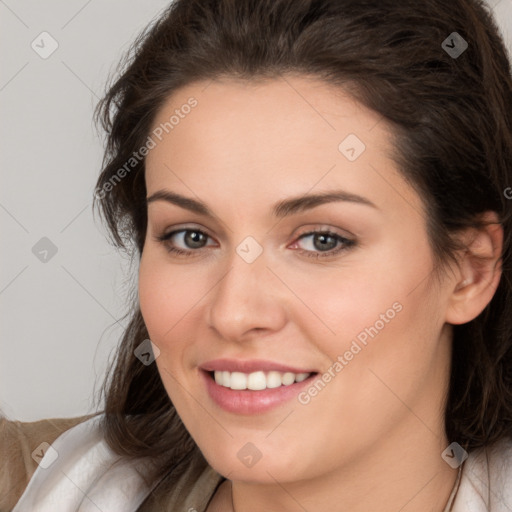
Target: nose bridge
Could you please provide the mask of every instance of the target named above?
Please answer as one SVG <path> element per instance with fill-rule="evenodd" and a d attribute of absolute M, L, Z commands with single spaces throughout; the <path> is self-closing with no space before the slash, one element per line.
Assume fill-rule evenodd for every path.
<path fill-rule="evenodd" d="M 240 244 L 229 260 L 229 268 L 227 272 L 218 284 L 209 303 L 209 322 L 223 337 L 237 340 L 241 338 L 244 334 L 254 329 L 278 330 L 282 326 L 285 320 L 283 305 L 271 288 L 270 273 L 266 267 L 266 259 L 262 250 L 256 255 L 255 248 L 250 240 Z"/>

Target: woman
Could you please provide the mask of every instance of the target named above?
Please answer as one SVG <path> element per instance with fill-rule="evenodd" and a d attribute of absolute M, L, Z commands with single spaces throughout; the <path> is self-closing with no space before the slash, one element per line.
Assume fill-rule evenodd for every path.
<path fill-rule="evenodd" d="M 113 370 L 105 386 L 105 412 L 66 431 L 51 445 L 15 510 L 108 510 L 259 511 L 264 510 L 503 511 L 512 509 L 512 341 L 511 288 L 512 80 L 506 50 L 488 8 L 478 0 L 390 1 L 178 0 L 139 38 L 121 76 L 110 88 L 98 111 L 108 136 L 107 152 L 95 195 L 116 244 L 140 257 L 137 300 Z"/>

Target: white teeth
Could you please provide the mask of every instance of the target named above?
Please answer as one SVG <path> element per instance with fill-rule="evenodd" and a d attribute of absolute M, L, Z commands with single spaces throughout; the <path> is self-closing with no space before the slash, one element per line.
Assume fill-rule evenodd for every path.
<path fill-rule="evenodd" d="M 266 373 L 262 371 L 258 371 L 247 374 L 241 372 L 215 371 L 214 376 L 215 382 L 219 385 L 230 388 L 234 390 L 259 390 L 276 388 L 282 385 L 287 386 L 297 382 L 301 382 L 310 376 L 310 373 L 299 373 L 271 371 Z"/>
<path fill-rule="evenodd" d="M 230 378 L 230 385 L 229 387 L 234 390 L 242 390 L 247 389 L 247 375 L 243 373 L 239 372 L 232 372 Z"/>
<path fill-rule="evenodd" d="M 276 371 L 271 371 L 267 374 L 266 379 L 266 387 L 269 388 L 276 388 L 281 386 L 282 382 L 281 373 Z"/>
<path fill-rule="evenodd" d="M 227 386 L 230 386 L 231 380 L 231 373 L 227 371 L 223 371 L 222 374 L 222 383 Z"/>
<path fill-rule="evenodd" d="M 253 390 L 261 390 L 266 388 L 266 377 L 264 371 L 257 371 L 249 374 L 247 381 L 247 388 Z"/>
<path fill-rule="evenodd" d="M 285 385 L 290 385 L 295 382 L 295 374 L 294 374 L 290 372 L 286 372 L 282 377 L 282 384 Z"/>

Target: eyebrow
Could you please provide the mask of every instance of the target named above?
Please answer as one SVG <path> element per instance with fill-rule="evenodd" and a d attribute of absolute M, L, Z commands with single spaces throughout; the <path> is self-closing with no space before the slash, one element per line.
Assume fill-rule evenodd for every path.
<path fill-rule="evenodd" d="M 376 205 L 367 198 L 341 190 L 335 190 L 316 194 L 308 194 L 295 197 L 277 202 L 273 207 L 273 213 L 275 217 L 282 218 L 296 214 L 316 207 L 325 204 L 335 202 L 349 202 L 363 205 L 378 209 Z M 215 217 L 209 208 L 203 202 L 166 190 L 159 190 L 146 199 L 147 205 L 156 201 L 163 201 L 174 204 L 195 213 L 210 217 Z"/>

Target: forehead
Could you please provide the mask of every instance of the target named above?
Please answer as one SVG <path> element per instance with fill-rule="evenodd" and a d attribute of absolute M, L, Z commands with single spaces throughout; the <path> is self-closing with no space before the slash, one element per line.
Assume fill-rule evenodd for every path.
<path fill-rule="evenodd" d="M 331 148 L 337 152 L 339 143 L 348 133 L 357 134 L 369 141 L 368 133 L 382 120 L 379 115 L 367 109 L 341 90 L 314 78 L 293 76 L 255 82 L 236 80 L 226 80 L 194 83 L 177 90 L 169 97 L 156 116 L 152 130 L 164 129 L 163 138 L 168 139 L 168 145 L 176 150 L 185 143 L 195 142 L 199 151 L 197 158 L 212 149 L 230 146 L 232 158 L 239 155 L 235 152 L 242 145 L 244 149 L 243 155 L 246 160 L 254 156 L 256 163 L 263 154 L 285 154 L 290 149 L 296 154 L 309 153 L 313 150 L 312 143 L 323 149 Z M 371 138 L 374 143 L 385 133 L 378 130 Z M 290 150 L 286 157 L 293 157 Z M 189 140 L 192 133 L 195 140 Z"/>
<path fill-rule="evenodd" d="M 391 148 L 389 127 L 378 114 L 364 107 L 342 90 L 311 77 L 290 76 L 257 82 L 226 80 L 193 83 L 176 91 L 167 100 L 156 116 L 151 131 L 161 137 L 146 158 L 146 179 L 148 194 L 164 187 L 190 194 L 203 195 L 206 190 L 212 198 L 254 196 L 279 198 L 304 193 L 314 187 L 317 191 L 342 185 L 351 192 L 369 196 L 382 194 L 384 182 L 395 181 L 389 193 L 410 193 L 388 155 Z"/>

